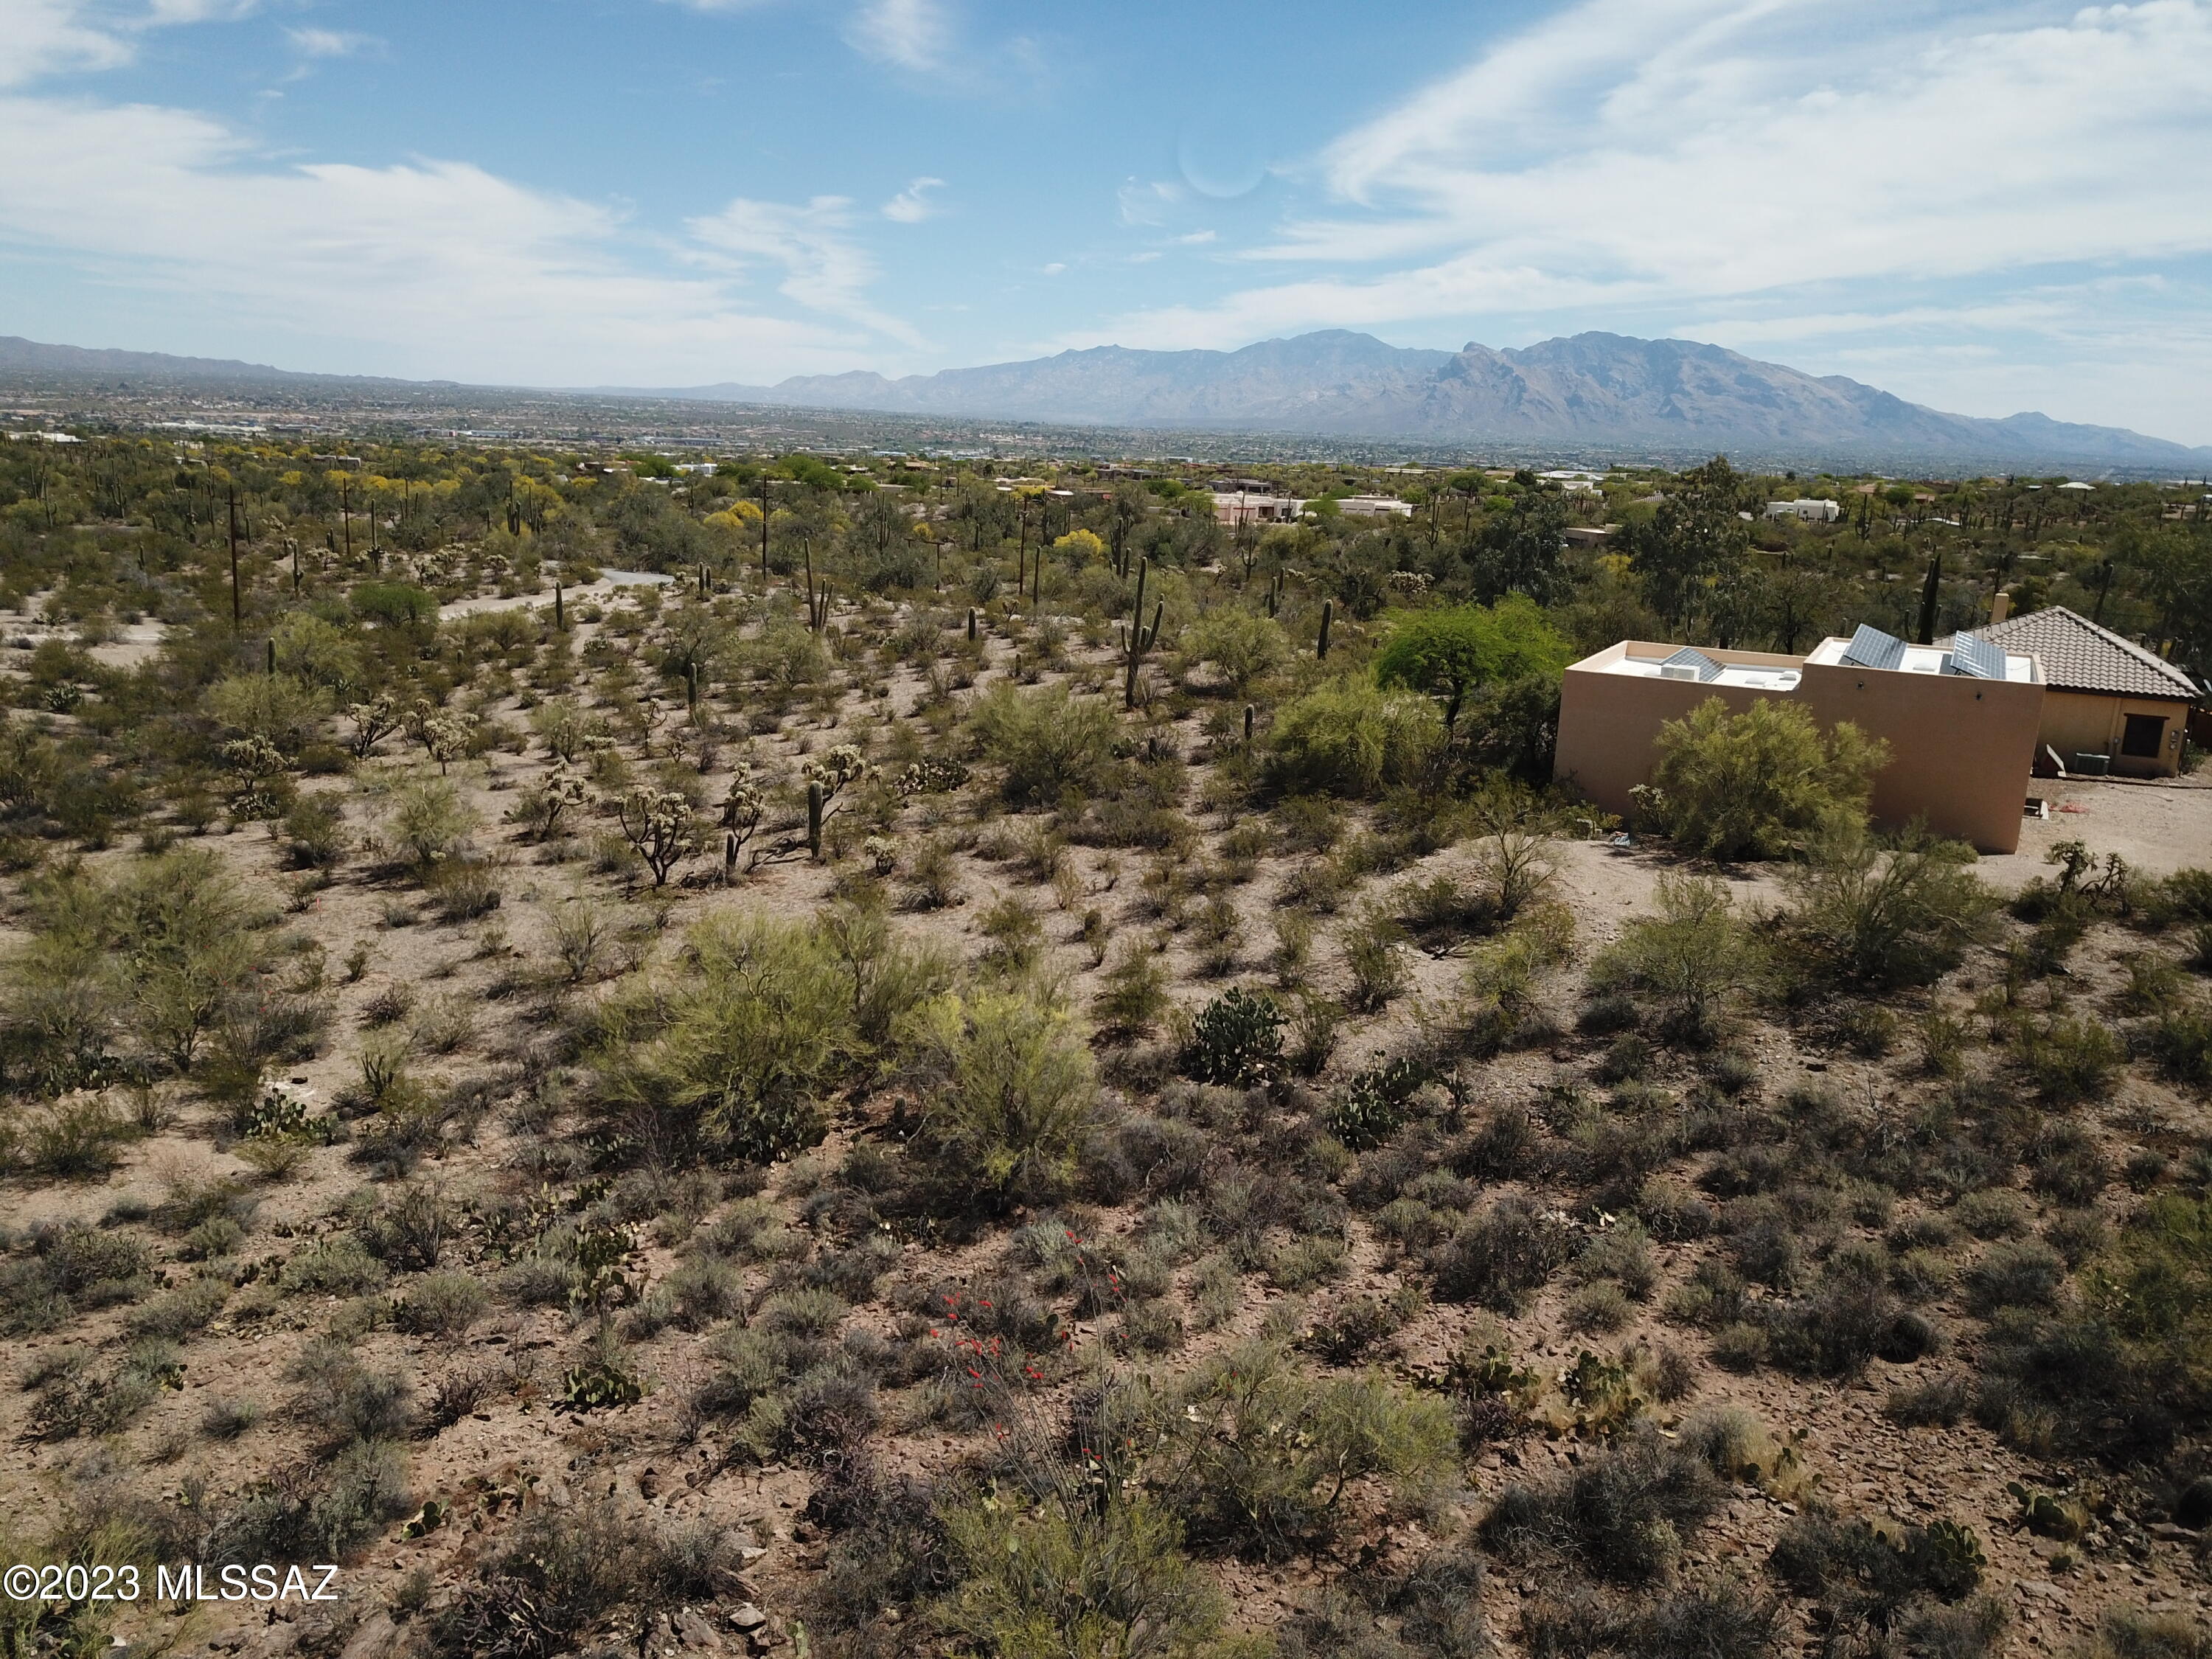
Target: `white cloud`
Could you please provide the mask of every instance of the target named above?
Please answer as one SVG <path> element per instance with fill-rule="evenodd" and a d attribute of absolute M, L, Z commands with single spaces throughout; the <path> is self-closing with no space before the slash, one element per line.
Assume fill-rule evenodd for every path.
<path fill-rule="evenodd" d="M 1844 15 L 1812 0 L 1580 0 L 1326 146 L 1304 174 L 1308 204 L 1244 259 L 1315 272 L 1246 287 L 1212 304 L 1149 310 L 1079 337 L 1164 344 L 1229 344 L 1285 328 L 1623 311 L 1816 294 L 1807 311 L 1859 310 L 1852 285 L 1971 280 L 1995 290 L 2057 264 L 2157 261 L 2212 250 L 2212 176 L 2179 159 L 2212 150 L 2212 109 L 2201 70 L 2212 58 L 2212 0 L 2151 0 L 2064 13 L 2045 0 L 1935 21 L 1918 0 L 1864 0 Z M 1125 222 L 1159 223 L 1167 205 L 1159 190 L 1127 186 L 1120 199 Z"/>
<path fill-rule="evenodd" d="M 733 271 L 748 270 L 763 262 L 781 266 L 785 273 L 779 291 L 807 308 L 846 319 L 910 344 L 920 343 L 910 326 L 870 305 L 865 293 L 878 274 L 873 259 L 848 235 L 853 222 L 852 204 L 844 197 L 818 196 L 801 206 L 736 198 L 719 214 L 688 220 L 687 229 L 707 252 L 695 258 Z"/>
<path fill-rule="evenodd" d="M 938 178 L 924 176 L 915 179 L 901 191 L 883 205 L 880 210 L 884 217 L 901 223 L 916 223 L 933 216 L 941 210 L 938 204 L 927 198 L 929 191 L 944 189 L 945 181 Z"/>
<path fill-rule="evenodd" d="M 849 21 L 844 33 L 848 44 L 866 56 L 908 71 L 924 73 L 947 68 L 951 58 L 953 24 L 945 0 L 864 0 Z"/>
<path fill-rule="evenodd" d="M 850 367 L 888 338 L 913 344 L 912 328 L 866 302 L 875 266 L 849 235 L 850 204 L 824 196 L 799 207 L 741 199 L 689 225 L 689 240 L 655 235 L 608 206 L 510 181 L 469 162 L 429 157 L 381 167 L 270 164 L 223 122 L 185 110 L 39 95 L 21 87 L 37 76 L 112 67 L 130 61 L 132 32 L 153 23 L 234 15 L 241 8 L 206 0 L 165 0 L 114 25 L 82 0 L 0 0 L 0 30 L 11 31 L 0 88 L 0 148 L 15 164 L 0 170 L 0 244 L 20 256 L 64 258 L 89 291 L 178 296 L 204 335 L 313 340 L 349 369 L 373 354 L 390 371 L 515 382 L 755 377 Z M 302 29 L 295 42 L 311 54 L 353 46 Z M 764 307 L 752 285 L 762 267 L 781 278 Z"/>
<path fill-rule="evenodd" d="M 128 41 L 86 21 L 78 0 L 0 0 L 0 35 L 8 44 L 0 53 L 0 87 L 21 85 L 44 76 L 64 71 L 112 68 L 128 61 L 132 50 Z"/>
<path fill-rule="evenodd" d="M 345 57 L 380 44 L 374 37 L 357 33 L 313 27 L 289 27 L 285 32 L 296 50 L 310 58 L 331 58 Z"/>

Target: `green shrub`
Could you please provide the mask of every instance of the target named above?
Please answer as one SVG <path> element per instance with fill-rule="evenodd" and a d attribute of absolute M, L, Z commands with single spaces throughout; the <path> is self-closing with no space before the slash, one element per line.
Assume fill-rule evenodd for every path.
<path fill-rule="evenodd" d="M 2081 1651 L 2081 1659 L 2212 1659 L 2212 1633 L 2182 1613 L 2151 1614 L 2133 1608 L 2115 1607 L 2106 1610 L 2094 1640 Z"/>
<path fill-rule="evenodd" d="M 1393 618 L 1389 634 L 1373 664 L 1376 679 L 1383 687 L 1397 686 L 1428 694 L 1443 702 L 1444 727 L 1452 729 L 1468 696 L 1483 687 L 1505 682 L 1554 681 L 1573 657 L 1572 647 L 1550 624 L 1541 610 L 1523 594 L 1510 594 L 1489 608 L 1471 605 L 1442 606 L 1405 614 Z"/>
<path fill-rule="evenodd" d="M 1064 1009 L 1027 991 L 984 991 L 966 998 L 948 994 L 921 1012 L 922 1042 L 934 1064 L 937 1080 L 927 1094 L 923 1127 L 941 1169 L 985 1195 L 1036 1201 L 1062 1189 L 1074 1173 L 1076 1154 L 1091 1117 L 1095 1085 L 1090 1059 Z"/>
<path fill-rule="evenodd" d="M 0 1078 L 50 1093 L 109 1081 L 125 1070 L 191 1069 L 216 1031 L 248 1014 L 263 994 L 259 975 L 270 965 L 264 932 L 272 917 L 247 905 L 228 867 L 206 850 L 184 848 L 129 865 L 112 878 L 71 869 L 34 884 L 30 893 L 31 939 L 0 968 Z"/>
<path fill-rule="evenodd" d="M 1246 695 L 1252 684 L 1279 665 L 1289 654 L 1289 641 L 1280 625 L 1272 618 L 1224 606 L 1206 612 L 1182 632 L 1176 644 L 1185 656 L 1195 662 L 1211 662 L 1230 690 L 1238 697 Z"/>
<path fill-rule="evenodd" d="M 290 1465 L 253 1484 L 215 1517 L 208 1533 L 204 1558 L 211 1565 L 349 1561 L 391 1523 L 416 1507 L 407 1490 L 404 1462 L 391 1445 L 362 1443 L 344 1449 L 326 1466 Z"/>
<path fill-rule="evenodd" d="M 404 1438 L 411 1421 L 411 1386 L 398 1372 L 370 1370 L 348 1345 L 332 1337 L 308 1344 L 294 1359 L 287 1375 L 301 1386 L 292 1407 L 296 1415 L 322 1429 L 336 1444 Z"/>
<path fill-rule="evenodd" d="M 1010 805 L 1057 805 L 1065 797 L 1096 795 L 1105 787 L 1113 762 L 1118 725 L 1115 709 L 1099 698 L 1076 696 L 1062 686 L 1023 693 L 1002 680 L 976 700 L 969 719 L 986 758 L 1001 768 L 1001 791 Z"/>
<path fill-rule="evenodd" d="M 1532 1562 L 1551 1554 L 1570 1554 L 1601 1578 L 1622 1583 L 1647 1583 L 1670 1571 L 1692 1533 L 1718 1507 L 1725 1491 L 1705 1461 L 1691 1446 L 1665 1440 L 1648 1431 L 1586 1459 L 1579 1467 L 1542 1485 L 1508 1486 L 1480 1524 L 1479 1534 L 1486 1547 L 1510 1559 Z"/>
<path fill-rule="evenodd" d="M 1425 697 L 1384 691 L 1365 680 L 1340 680 L 1317 686 L 1280 709 L 1270 734 L 1264 771 L 1272 787 L 1288 793 L 1327 793 L 1370 799 L 1388 787 L 1414 782 L 1425 777 L 1443 742 L 1443 726 L 1433 706 Z"/>
<path fill-rule="evenodd" d="M 1847 1520 L 1823 1509 L 1791 1519 L 1775 1546 L 1769 1568 L 1784 1584 L 1801 1595 L 1819 1598 L 1832 1619 L 1885 1629 L 1890 1626 L 1908 1605 L 1923 1595 L 1954 1602 L 1978 1586 L 1986 1560 L 1977 1535 L 1968 1528 L 1945 1520 L 1922 1526 Z"/>
<path fill-rule="evenodd" d="M 1543 1659 L 1678 1659 L 1691 1654 L 1704 1659 L 1767 1659 L 1778 1651 L 1778 1602 L 1750 1595 L 1741 1587 L 1725 1582 L 1690 1585 L 1645 1597 L 1626 1597 L 1587 1590 L 1547 1595 L 1524 1608 L 1520 1628 L 1528 1652 Z M 1968 1655 L 1945 1649 L 1946 1659 L 1970 1659 Z"/>
<path fill-rule="evenodd" d="M 1843 721 L 1824 734 L 1806 709 L 1794 703 L 1761 698 L 1741 715 L 1731 714 L 1724 701 L 1716 696 L 1662 727 L 1651 782 L 1638 792 L 1643 813 L 1668 837 L 1691 852 L 1721 860 L 1780 858 L 1837 829 L 1863 825 L 1875 775 L 1887 762 L 1887 745 Z"/>
<path fill-rule="evenodd" d="M 338 1296 L 355 1295 L 383 1284 L 387 1269 L 371 1255 L 361 1239 L 352 1233 L 341 1233 L 300 1249 L 283 1266 L 277 1282 L 289 1292 Z"/>
<path fill-rule="evenodd" d="M 490 1293 L 470 1274 L 454 1272 L 428 1273 L 410 1287 L 394 1306 L 394 1322 L 401 1330 L 415 1334 L 451 1337 L 464 1334 L 489 1310 Z"/>
<path fill-rule="evenodd" d="M 385 833 L 398 853 L 417 867 L 426 869 L 455 853 L 480 821 L 455 784 L 447 778 L 424 775 L 406 781 L 393 791 L 386 805 L 383 820 Z"/>
<path fill-rule="evenodd" d="M 605 1012 L 592 1078 L 597 1107 L 608 1128 L 638 1151 L 667 1159 L 714 1146 L 760 1163 L 772 1161 L 817 1143 L 824 1129 L 819 1097 L 851 1078 L 866 1049 L 854 1018 L 852 982 L 818 929 L 720 914 L 701 921 L 688 937 L 682 972 L 667 983 L 616 1001 Z"/>
<path fill-rule="evenodd" d="M 1695 1039 L 1710 1038 L 1716 1016 L 1733 994 L 1758 983 L 1766 965 L 1759 943 L 1733 911 L 1727 889 L 1716 879 L 1662 874 L 1658 882 L 1659 915 L 1632 921 L 1592 964 L 1589 988 L 1601 999 L 1617 994 L 1630 994 L 1661 1009 L 1674 1032 Z"/>
<path fill-rule="evenodd" d="M 1427 1254 L 1427 1265 L 1435 1279 L 1437 1297 L 1447 1302 L 1475 1303 L 1504 1313 L 1517 1312 L 1530 1294 L 1543 1287 L 1571 1253 L 1571 1232 L 1565 1221 L 1517 1194 L 1499 1198 Z"/>
<path fill-rule="evenodd" d="M 2025 1023 L 2020 1031 L 2018 1047 L 2020 1060 L 2045 1099 L 2057 1104 L 2073 1104 L 2103 1096 L 2125 1065 L 2125 1048 L 2108 1026 L 2091 1020 L 2054 1013 L 2040 1021 Z"/>
<path fill-rule="evenodd" d="M 1205 1362 L 1164 1395 L 1160 1416 L 1165 1438 L 1144 1474 L 1196 1540 L 1272 1559 L 1325 1545 L 1335 1536 L 1342 1518 L 1339 1506 L 1350 1483 L 1371 1475 L 1407 1492 L 1422 1488 L 1447 1474 L 1456 1462 L 1456 1435 L 1447 1405 L 1433 1396 L 1407 1395 L 1376 1374 L 1322 1381 L 1303 1372 L 1279 1348 L 1254 1345 Z"/>
<path fill-rule="evenodd" d="M 2170 1009 L 2160 1016 L 2147 1034 L 2148 1047 L 2165 1073 L 2175 1081 L 2203 1086 L 2212 1085 L 2212 1006 L 2197 1005 Z"/>
<path fill-rule="evenodd" d="M 612 1501 L 589 1501 L 560 1509 L 535 1509 L 514 1523 L 498 1553 L 433 1620 L 434 1650 L 445 1654 L 545 1654 L 573 1650 L 582 1633 L 625 1607 L 632 1609 L 641 1628 L 652 1613 L 669 1607 L 713 1603 L 737 1589 L 743 1533 L 705 1521 L 672 1528 L 623 1516 Z"/>
<path fill-rule="evenodd" d="M 1917 831 L 1887 852 L 1865 834 L 1847 830 L 1820 839 L 1791 878 L 1800 904 L 1790 922 L 1828 977 L 1881 989 L 1929 984 L 1957 964 L 1996 908 L 1996 896 L 1972 873 L 1973 851 L 1961 843 L 1936 842 Z"/>
<path fill-rule="evenodd" d="M 1347 969 L 1352 976 L 1352 1004 L 1364 1012 L 1380 1010 L 1404 992 L 1412 977 L 1406 958 L 1406 932 L 1393 917 L 1378 908 L 1367 910 L 1345 926 L 1339 935 Z"/>
<path fill-rule="evenodd" d="M 981 1498 L 951 1510 L 942 1517 L 957 1583 L 936 1610 L 943 1626 L 1010 1659 L 1081 1659 L 1192 1654 L 1219 1628 L 1223 1610 L 1221 1595 L 1182 1553 L 1181 1527 L 1155 1503 L 1142 1494 L 1108 1494 L 1101 1502 L 1054 1498 L 1038 1509 L 1005 1497 Z"/>

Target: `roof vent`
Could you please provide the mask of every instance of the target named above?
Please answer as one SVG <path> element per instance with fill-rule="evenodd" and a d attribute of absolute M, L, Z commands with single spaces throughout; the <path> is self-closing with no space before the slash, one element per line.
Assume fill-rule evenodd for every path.
<path fill-rule="evenodd" d="M 1906 648 L 1905 641 L 1863 623 L 1858 625 L 1841 659 L 1842 663 L 1870 669 L 1894 670 L 1901 667 Z"/>

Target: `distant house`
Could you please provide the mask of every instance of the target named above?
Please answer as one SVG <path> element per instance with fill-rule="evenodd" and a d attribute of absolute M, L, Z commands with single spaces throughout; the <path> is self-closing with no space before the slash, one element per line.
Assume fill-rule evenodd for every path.
<path fill-rule="evenodd" d="M 1216 521 L 1229 526 L 1295 521 L 1303 511 L 1304 501 L 1278 495 L 1239 489 L 1233 491 L 1215 490 L 1211 495 Z"/>
<path fill-rule="evenodd" d="M 2188 675 L 2142 647 L 2062 606 L 2051 606 L 1990 624 L 1981 635 L 2008 652 L 2031 653 L 2040 660 L 2046 687 L 2039 738 L 2069 770 L 2108 770 L 2140 777 L 2177 774 L 2189 710 L 2204 694 Z"/>
<path fill-rule="evenodd" d="M 1571 548 L 1590 549 L 1602 545 L 1618 527 L 1616 524 L 1601 526 L 1570 526 L 1561 530 L 1562 541 Z"/>
<path fill-rule="evenodd" d="M 1833 523 L 1840 518 L 1840 505 L 1832 499 L 1808 499 L 1768 501 L 1764 515 L 1770 520 L 1795 519 L 1807 522 Z"/>
<path fill-rule="evenodd" d="M 1394 497 L 1374 495 L 1352 495 L 1338 498 L 1338 511 L 1344 515 L 1358 517 L 1411 516 L 1413 511 L 1412 504 Z"/>
<path fill-rule="evenodd" d="M 1923 818 L 1936 834 L 1967 842 L 1984 853 L 2010 853 L 2017 848 L 2045 691 L 2033 656 L 1969 633 L 1941 647 L 1915 646 L 1863 625 L 1851 638 L 1829 637 L 1803 657 L 1626 640 L 1570 666 L 1564 674 L 1553 775 L 1606 811 L 1629 817 L 1636 809 L 1635 788 L 1650 781 L 1662 726 L 1717 696 L 1736 714 L 1766 699 L 1802 706 L 1824 730 L 1846 720 L 1888 744 L 1889 760 L 1875 778 L 1870 811 L 1878 821 L 1897 828 Z"/>

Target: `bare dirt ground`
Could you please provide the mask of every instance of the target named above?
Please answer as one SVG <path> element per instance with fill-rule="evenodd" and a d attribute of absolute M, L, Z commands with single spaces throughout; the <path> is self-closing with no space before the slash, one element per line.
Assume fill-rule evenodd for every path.
<path fill-rule="evenodd" d="M 701 1337 L 671 1328 L 634 1347 L 650 1390 L 640 1404 L 586 1414 L 552 1411 L 548 1389 L 584 1339 L 563 1311 L 499 1310 L 459 1340 L 412 1340 L 371 1320 L 356 1340 L 365 1358 L 408 1370 L 421 1393 L 463 1368 L 498 1368 L 508 1383 L 446 1431 L 410 1446 L 412 1488 L 451 1507 L 452 1521 L 410 1540 L 393 1530 L 346 1572 L 338 1609 L 270 1620 L 219 1607 L 124 1626 L 183 1655 L 318 1653 L 377 1659 L 401 1640 L 385 1609 L 415 1569 L 451 1585 L 478 1562 L 521 1500 L 558 1506 L 604 1492 L 637 1514 L 712 1519 L 763 1548 L 746 1585 L 770 1622 L 741 1631 L 721 1607 L 700 1634 L 669 1608 L 652 1651 L 791 1651 L 787 1623 L 819 1575 L 826 1540 L 799 1516 L 817 1475 L 789 1465 L 732 1466 L 714 1436 L 688 1437 L 683 1401 L 710 1367 Z M 0 1502 L 24 1515 L 49 1511 L 84 1481 L 129 1471 L 163 1494 L 234 1492 L 276 1466 L 317 1455 L 305 1429 L 285 1414 L 287 1364 L 319 1333 L 362 1309 L 271 1290 L 276 1263 L 342 1227 L 345 1200 L 367 1181 L 343 1143 L 319 1151 L 273 1182 L 222 1150 L 214 1111 L 184 1090 L 167 1091 L 162 1122 L 108 1178 L 71 1185 L 4 1183 L 10 1225 L 131 1216 L 192 1179 L 226 1176 L 260 1200 L 242 1259 L 270 1265 L 188 1348 L 181 1388 L 104 1446 L 37 1439 L 27 1431 L 27 1394 L 0 1394 Z M 328 963 L 331 1042 L 289 1073 L 327 1102 L 354 1079 L 371 1005 L 397 990 L 471 1027 L 451 1049 L 418 1060 L 434 1085 L 482 1078 L 541 1042 L 542 1002 L 505 988 L 515 968 L 549 961 L 550 916 L 586 892 L 618 905 L 638 956 L 665 960 L 690 921 L 720 909 L 809 915 L 828 898 L 833 872 L 799 857 L 771 864 L 726 889 L 701 860 L 664 891 L 615 884 L 501 820 L 545 760 L 535 748 L 455 767 L 482 821 L 475 842 L 495 867 L 504 902 L 479 922 L 441 923 L 382 860 L 355 853 L 328 886 L 299 893 L 283 922 Z M 1979 1426 L 1906 1430 L 1881 1413 L 1888 1389 L 1967 1357 L 1957 1354 L 1829 1382 L 1731 1373 L 1699 1357 L 1692 1407 L 1740 1401 L 1796 1443 L 1802 1478 L 1775 1491 L 1742 1486 L 1686 1557 L 1686 1573 L 1731 1569 L 1755 1577 L 1786 1520 L 1815 1498 L 1905 1522 L 1954 1516 L 1975 1525 L 1989 1554 L 1988 1584 L 2012 1615 L 2011 1652 L 2063 1655 L 2111 1604 L 2212 1615 L 2203 1540 L 2171 1528 L 2100 1554 L 2069 1553 L 2013 1524 L 2006 1484 L 2062 1485 L 2073 1471 L 2008 1447 Z M 1468 1067 L 1476 1107 L 1540 1103 L 1549 1090 L 1588 1085 L 1603 1046 L 1571 1031 L 1584 964 L 1641 913 L 1676 861 L 1657 850 L 1561 841 L 1548 849 L 1577 928 L 1576 965 L 1545 991 L 1561 1027 L 1555 1042 Z M 974 956 L 985 948 L 975 921 L 998 896 L 1018 894 L 1043 915 L 1046 958 L 1084 1006 L 1102 984 L 1089 949 L 1073 939 L 1081 907 L 1104 908 L 1117 944 L 1160 925 L 1140 908 L 1139 855 L 1073 848 L 1083 896 L 1071 911 L 1006 860 L 979 857 L 971 833 L 957 861 L 963 903 L 902 917 L 900 926 Z M 1980 873 L 2008 890 L 2039 874 L 2050 844 L 2075 837 L 2154 874 L 2212 860 L 2212 788 L 2077 781 L 2058 787 L 2062 811 Z M 1407 1374 L 1438 1364 L 1474 1330 L 1498 1326 L 1527 1364 L 1562 1370 L 1588 1347 L 1627 1355 L 1699 1344 L 1657 1311 L 1714 1244 L 1669 1248 L 1661 1285 L 1624 1328 L 1598 1339 L 1571 1330 L 1564 1279 L 1510 1319 L 1428 1303 L 1393 1341 L 1392 1364 Z M 1868 1061 L 1754 1019 L 1741 1036 L 1765 1098 L 1816 1079 L 1874 1110 L 1929 1095 L 1906 1054 Z M 1388 1294 L 1407 1267 L 1355 1217 L 1346 1277 L 1303 1298 L 1251 1279 L 1236 1314 L 1166 1361 L 1122 1362 L 1177 1368 L 1266 1327 L 1296 1329 L 1357 1294 Z M 545 1129 L 489 1112 L 419 1172 L 458 1204 L 517 1189 Z M 1275 855 L 1232 889 L 1245 933 L 1238 972 L 1209 982 L 1187 936 L 1163 940 L 1186 1009 L 1231 983 L 1260 984 L 1283 882 L 1303 859 Z M 1349 1029 L 1319 1092 L 1433 1022 L 1458 994 L 1462 962 L 1415 953 L 1409 988 L 1386 1013 Z M 2138 1076 L 2084 1115 L 2116 1152 L 2146 1133 L 2179 1148 L 2212 1132 L 2204 1102 Z M 1587 1442 L 1540 1434 L 1482 1451 L 1454 1509 L 1462 1522 L 1510 1483 L 1585 1456 Z M 1319 1578 L 1310 1565 L 1218 1565 L 1241 1626 L 1265 1628 L 1309 1601 Z M 883 1134 L 896 1100 L 853 1102 L 821 1150 L 777 1174 L 769 1191 L 796 1226 L 811 1181 L 860 1139 Z M 799 714 L 750 743 L 754 761 L 782 774 L 874 714 L 849 697 L 832 720 Z M 252 893 L 283 902 L 289 880 L 268 830 L 247 824 L 201 836 Z M 889 1467 L 942 1471 L 975 1450 L 975 1437 L 922 1423 L 891 1402 Z M 1000 1236 L 952 1251 L 907 1242 L 884 1299 L 903 1281 L 973 1280 L 1005 1254 Z M 68 1346 L 120 1346 L 127 1309 L 9 1343 L 4 1369 L 19 1377 Z M 1510 1646 L 1519 1603 L 1547 1585 L 1501 1568 L 1483 1592 L 1493 1628 Z M 209 1439 L 198 1427 L 216 1401 L 258 1402 L 266 1414 L 236 1440 Z M 1454 848 L 1362 885 L 1339 915 L 1400 880 L 1451 871 L 1470 856 Z M 1963 1012 L 1995 969 L 1985 953 L 1933 1000 Z M 2121 935 L 2101 939 L 2081 970 L 2082 990 L 2116 982 Z M 1779 902 L 1784 890 L 1771 871 L 1727 872 L 1739 902 Z M 1336 988 L 1346 974 L 1325 923 L 1308 982 Z M 1134 1208 L 1089 1212 L 1098 1237 L 1126 1237 L 1138 1219 Z M 643 1282 L 663 1279 L 677 1255 L 648 1239 L 635 1266 Z M 347 809 L 356 837 L 374 839 L 374 805 L 355 786 Z M 1389 1559 L 1426 1535 L 1408 1523 L 1370 1540 Z M 1184 729 L 1196 799 L 1209 778 L 1194 720 Z M 1652 1082 L 1681 1089 L 1695 1080 L 1687 1062 L 1662 1058 Z M 453 1260 L 489 1266 L 485 1240 L 464 1230 Z M 727 784 L 732 742 L 702 781 L 710 800 Z M 1961 1331 L 1971 1324 L 1955 1292 L 1929 1310 Z M 923 687 L 902 671 L 890 706 L 911 709 Z M 1110 1320 L 1077 1321 L 1079 1345 L 1109 1337 Z M 337 966 L 360 947 L 365 969 L 349 981 Z M 368 774 L 403 765 L 396 738 Z M 891 1316 L 878 1304 L 853 1317 L 889 1329 Z M 191 1272 L 166 1243 L 165 1277 Z M 1205 820 L 1212 847 L 1235 819 Z M 488 712 L 519 726 L 514 704 Z M 917 806 L 902 839 L 922 833 Z"/>

